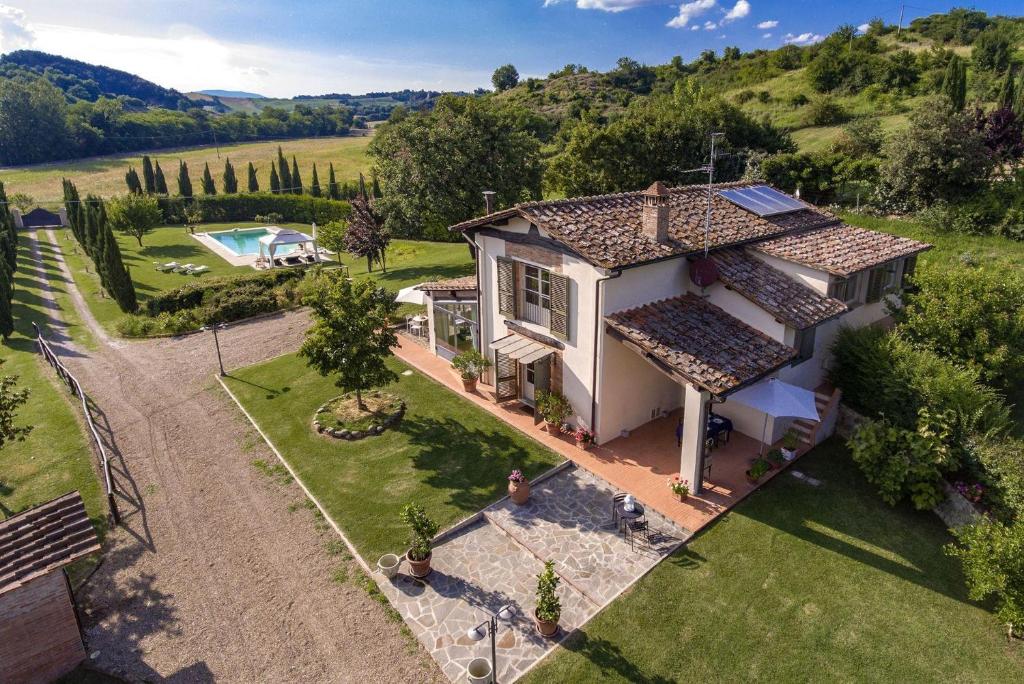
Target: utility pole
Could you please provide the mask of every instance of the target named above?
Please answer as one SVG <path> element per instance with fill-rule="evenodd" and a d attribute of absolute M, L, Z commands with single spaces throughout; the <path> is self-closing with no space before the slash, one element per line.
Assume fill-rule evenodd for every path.
<path fill-rule="evenodd" d="M 905 3 L 901 3 L 900 8 L 900 13 L 897 33 L 896 36 L 897 40 L 899 39 L 902 27 L 902 23 L 904 16 L 905 7 Z"/>

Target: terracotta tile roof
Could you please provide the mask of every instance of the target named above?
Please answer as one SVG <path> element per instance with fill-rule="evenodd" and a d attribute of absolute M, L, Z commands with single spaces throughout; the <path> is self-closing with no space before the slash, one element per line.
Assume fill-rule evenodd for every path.
<path fill-rule="evenodd" d="M 530 221 L 595 265 L 612 268 L 638 264 L 662 258 L 693 253 L 704 247 L 704 225 L 707 202 L 707 186 L 694 185 L 669 189 L 669 241 L 660 243 L 642 233 L 641 221 L 644 192 L 634 192 L 588 197 L 525 203 L 512 208 L 452 226 L 452 230 L 469 230 L 517 216 Z M 765 218 L 743 209 L 715 193 L 712 200 L 712 223 L 708 245 L 714 248 L 774 237 L 793 230 L 822 227 L 839 221 L 823 210 L 812 209 Z M 716 184 L 715 189 L 750 186 L 756 183 Z"/>
<path fill-rule="evenodd" d="M 605 320 L 612 329 L 644 351 L 649 353 L 671 368 L 684 378 L 717 395 L 722 395 L 755 381 L 792 360 L 797 354 L 795 349 L 780 343 L 729 315 L 721 309 L 692 294 L 663 300 L 607 316 Z"/>
<path fill-rule="evenodd" d="M 821 323 L 844 313 L 849 309 L 843 302 L 826 296 L 752 255 L 744 248 L 729 248 L 711 253 L 711 257 L 718 266 L 719 278 L 723 284 L 745 297 L 787 325 L 802 330 Z"/>
<path fill-rule="evenodd" d="M 754 248 L 770 255 L 844 277 L 898 258 L 905 257 L 930 249 L 931 245 L 910 239 L 842 224 L 821 229 L 808 231 L 776 238 L 755 244 Z"/>
<path fill-rule="evenodd" d="M 426 282 L 416 286 L 416 290 L 429 291 L 465 291 L 477 289 L 477 280 L 475 275 L 458 278 L 438 281 Z"/>
<path fill-rule="evenodd" d="M 31 579 L 66 565 L 79 558 L 99 550 L 100 544 L 78 492 L 76 491 L 30 509 L 0 522 L 0 593 L 11 591 Z"/>

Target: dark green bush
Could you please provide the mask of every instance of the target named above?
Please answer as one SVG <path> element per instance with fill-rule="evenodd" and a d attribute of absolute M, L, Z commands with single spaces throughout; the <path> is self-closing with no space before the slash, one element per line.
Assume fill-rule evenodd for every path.
<path fill-rule="evenodd" d="M 349 202 L 314 197 L 306 195 L 278 194 L 261 192 L 228 195 L 198 196 L 193 198 L 171 197 L 158 198 L 166 223 L 183 223 L 185 219 L 185 208 L 193 204 L 198 205 L 205 222 L 252 221 L 258 216 L 278 215 L 281 221 L 300 223 L 322 223 L 346 219 L 350 212 Z"/>
<path fill-rule="evenodd" d="M 277 268 L 238 276 L 225 276 L 191 282 L 180 287 L 160 293 L 147 300 L 146 309 L 149 316 L 156 316 L 162 313 L 172 313 L 187 309 L 195 309 L 206 303 L 212 302 L 219 295 L 228 291 L 252 288 L 262 292 L 269 292 L 287 282 L 300 280 L 305 272 L 298 268 Z"/>
<path fill-rule="evenodd" d="M 279 306 L 278 297 L 273 289 L 267 289 L 259 283 L 249 282 L 224 290 L 211 292 L 208 301 L 204 302 L 201 312 L 202 317 L 208 322 L 234 321 L 264 313 L 268 313 L 277 310 Z"/>

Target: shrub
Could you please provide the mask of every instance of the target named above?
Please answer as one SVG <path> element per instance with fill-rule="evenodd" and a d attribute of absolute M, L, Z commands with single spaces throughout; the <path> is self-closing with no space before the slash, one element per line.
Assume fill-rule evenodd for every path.
<path fill-rule="evenodd" d="M 855 432 L 849 441 L 852 456 L 869 482 L 877 486 L 884 501 L 894 505 L 908 496 L 916 508 L 924 511 L 940 503 L 945 497 L 941 483 L 942 473 L 951 467 L 949 451 L 944 445 L 944 428 L 941 420 L 933 420 L 926 411 L 922 413 L 921 426 L 917 431 L 900 428 L 887 419 L 866 421 Z"/>
<path fill-rule="evenodd" d="M 209 301 L 205 301 L 201 311 L 202 318 L 207 322 L 215 323 L 238 320 L 264 313 L 268 313 L 278 309 L 279 305 L 276 293 L 272 290 L 267 290 L 258 283 L 250 282 L 223 290 L 210 292 Z"/>
<path fill-rule="evenodd" d="M 801 93 L 797 93 L 789 98 L 789 104 L 794 107 L 802 107 L 808 104 L 810 100 L 807 95 Z"/>
<path fill-rule="evenodd" d="M 492 363 L 478 351 L 474 349 L 462 353 L 454 357 L 451 363 L 452 367 L 459 372 L 463 380 L 477 380 L 481 375 Z"/>
<path fill-rule="evenodd" d="M 751 90 L 747 89 L 742 91 L 741 91 L 735 95 L 735 100 L 737 104 L 744 104 L 754 99 L 756 94 Z"/>
<path fill-rule="evenodd" d="M 350 212 L 349 202 L 314 197 L 306 195 L 278 194 L 262 192 L 228 195 L 203 195 L 192 198 L 172 197 L 160 197 L 159 202 L 166 223 L 181 223 L 185 221 L 185 211 L 191 206 L 198 208 L 207 222 L 250 221 L 257 217 L 267 218 L 276 217 L 276 222 L 317 223 L 346 219 Z"/>
<path fill-rule="evenodd" d="M 961 560 L 970 596 L 973 600 L 982 600 L 991 597 L 995 599 L 997 616 L 1007 624 L 1011 633 L 1019 637 L 1024 635 L 1024 520 L 1009 525 L 986 518 L 975 524 L 962 527 L 953 531 L 957 543 L 946 546 L 946 554 Z"/>
<path fill-rule="evenodd" d="M 174 312 L 186 309 L 193 309 L 213 300 L 215 294 L 221 292 L 253 284 L 262 290 L 269 291 L 289 281 L 298 281 L 304 277 L 303 269 L 291 268 L 277 268 L 238 276 L 225 276 L 194 281 L 177 288 L 160 293 L 147 300 L 146 305 L 147 313 L 152 317 L 164 312 Z"/>
<path fill-rule="evenodd" d="M 557 392 L 540 390 L 537 394 L 536 402 L 538 411 L 546 422 L 562 425 L 573 412 L 572 406 L 565 396 Z"/>
<path fill-rule="evenodd" d="M 980 477 L 986 486 L 984 501 L 1000 519 L 1010 521 L 1017 519 L 1024 521 L 1024 441 L 1012 438 L 997 440 L 984 440 L 972 447 L 972 459 L 981 470 Z"/>
<path fill-rule="evenodd" d="M 560 580 L 554 570 L 554 561 L 546 561 L 544 569 L 538 576 L 536 617 L 547 622 L 559 622 L 561 611 L 561 604 L 556 592 Z"/>
<path fill-rule="evenodd" d="M 847 119 L 847 114 L 844 108 L 832 98 L 828 96 L 822 96 L 812 100 L 803 114 L 806 125 L 813 126 L 825 126 L 836 125 L 843 122 Z"/>
<path fill-rule="evenodd" d="M 409 503 L 401 511 L 401 519 L 410 529 L 411 534 L 409 556 L 413 560 L 420 561 L 425 560 L 430 556 L 433 539 L 439 529 L 439 525 L 427 516 L 423 507 L 415 503 Z"/>

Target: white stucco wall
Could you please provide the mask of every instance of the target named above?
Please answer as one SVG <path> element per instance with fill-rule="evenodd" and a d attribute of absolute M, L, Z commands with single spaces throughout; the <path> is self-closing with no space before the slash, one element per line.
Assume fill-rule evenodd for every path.
<path fill-rule="evenodd" d="M 667 376 L 620 342 L 605 333 L 603 342 L 602 363 L 600 373 L 601 380 L 598 403 L 598 426 L 596 431 L 600 443 L 619 437 L 621 430 L 632 430 L 664 412 L 669 412 L 682 405 L 683 387 Z"/>
<path fill-rule="evenodd" d="M 755 249 L 750 249 L 749 253 L 755 257 L 811 287 L 822 294 L 827 294 L 830 276 L 827 272 L 819 270 L 800 264 L 782 259 L 766 254 Z"/>
<path fill-rule="evenodd" d="M 603 307 L 605 315 L 613 313 L 663 299 L 677 296 L 687 291 L 688 273 L 688 264 L 685 258 L 676 258 L 622 271 L 620 276 L 604 282 Z"/>
<path fill-rule="evenodd" d="M 722 309 L 735 318 L 760 331 L 780 342 L 786 343 L 786 326 L 778 321 L 769 313 L 742 295 L 725 287 L 720 281 L 704 289 L 708 302 Z M 700 288 L 693 284 L 693 290 L 695 294 L 700 294 Z"/>

